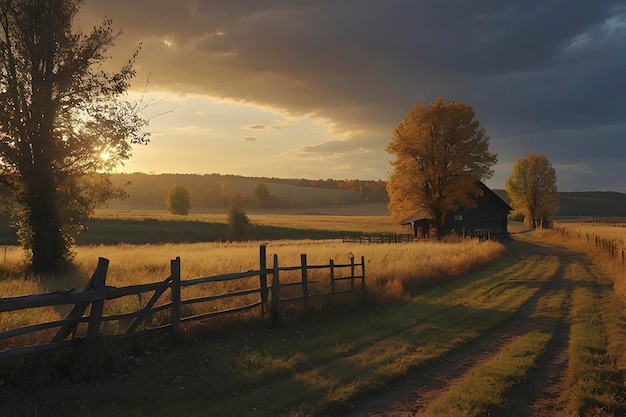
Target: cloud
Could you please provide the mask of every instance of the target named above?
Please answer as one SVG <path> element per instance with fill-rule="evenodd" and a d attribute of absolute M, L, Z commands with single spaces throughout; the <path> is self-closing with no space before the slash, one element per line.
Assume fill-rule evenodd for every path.
<path fill-rule="evenodd" d="M 390 132 L 416 103 L 427 104 L 441 95 L 448 100 L 455 98 L 470 104 L 492 138 L 492 145 L 503 152 L 502 164 L 538 149 L 549 150 L 551 159 L 588 159 L 593 166 L 624 151 L 626 131 L 626 86 L 622 79 L 626 71 L 626 10 L 622 1 L 520 0 L 502 2 L 479 0 L 470 2 L 419 0 L 325 0 L 310 2 L 241 0 L 236 2 L 173 2 L 169 0 L 95 0 L 85 3 L 81 17 L 85 28 L 107 16 L 124 29 L 117 51 L 127 53 L 143 42 L 138 64 L 139 78 L 150 72 L 153 85 L 182 94 L 200 94 L 276 109 L 291 117 L 311 116 L 330 121 L 338 131 L 351 132 L 349 144 L 336 141 L 300 148 L 301 153 L 333 153 L 361 149 L 381 151 L 390 139 Z M 259 131 L 277 129 L 284 125 L 260 123 L 248 125 L 243 129 Z M 590 170 L 589 176 L 605 177 L 598 171 Z M 619 165 L 620 175 L 626 176 L 626 166 Z"/>
<path fill-rule="evenodd" d="M 248 142 L 256 142 L 259 140 L 255 137 L 247 136 L 243 138 L 243 141 Z"/>
<path fill-rule="evenodd" d="M 345 154 L 363 150 L 362 146 L 360 145 L 358 141 L 342 140 L 333 140 L 331 141 L 327 141 L 320 144 L 303 146 L 298 149 L 300 155 L 310 154 L 311 155 L 322 155 Z"/>
<path fill-rule="evenodd" d="M 256 124 L 254 125 L 250 125 L 244 126 L 241 128 L 248 130 L 265 130 L 268 128 L 264 125 L 260 124 Z"/>
<path fill-rule="evenodd" d="M 285 128 L 285 127 L 289 125 L 289 123 L 281 123 L 277 122 L 275 123 L 270 125 L 260 124 L 254 124 L 250 125 L 242 126 L 242 129 L 247 130 L 264 130 L 268 131 L 277 130 L 281 130 Z"/>

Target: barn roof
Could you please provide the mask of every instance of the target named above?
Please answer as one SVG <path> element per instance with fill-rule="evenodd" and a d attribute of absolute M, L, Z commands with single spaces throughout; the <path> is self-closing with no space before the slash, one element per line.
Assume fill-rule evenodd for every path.
<path fill-rule="evenodd" d="M 483 190 L 484 194 L 489 194 L 505 208 L 509 211 L 513 210 L 514 209 L 507 204 L 507 203 L 488 187 L 483 183 L 479 181 L 475 184 L 477 185 Z"/>
<path fill-rule="evenodd" d="M 427 211 L 423 209 L 419 209 L 417 212 L 410 216 L 402 220 L 401 223 L 402 225 L 411 224 L 417 221 L 424 220 L 429 220 L 432 218 L 431 217 Z"/>

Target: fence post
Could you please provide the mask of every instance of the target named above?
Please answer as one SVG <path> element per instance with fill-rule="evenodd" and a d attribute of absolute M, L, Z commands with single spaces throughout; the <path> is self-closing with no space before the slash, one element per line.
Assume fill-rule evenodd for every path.
<path fill-rule="evenodd" d="M 307 308 L 309 307 L 308 300 L 309 291 L 308 288 L 308 281 L 307 258 L 307 254 L 301 254 L 302 281 L 303 301 L 304 307 Z"/>
<path fill-rule="evenodd" d="M 365 261 L 364 256 L 361 256 L 361 271 L 362 269 L 361 277 L 362 281 L 361 282 L 361 289 L 364 294 L 365 290 Z"/>
<path fill-rule="evenodd" d="M 89 304 L 88 302 L 82 302 L 74 305 L 71 311 L 66 315 L 65 320 L 69 321 L 62 325 L 61 326 L 51 341 L 54 342 L 58 342 L 63 340 L 69 336 L 70 334 L 75 332 L 79 323 L 78 321 L 83 315 Z M 96 269 L 84 288 L 83 293 L 93 289 L 94 281 L 98 272 L 98 269 Z"/>
<path fill-rule="evenodd" d="M 106 276 L 108 268 L 109 260 L 101 257 L 98 260 L 98 264 L 94 274 L 93 289 L 94 294 L 97 298 L 91 303 L 91 310 L 89 318 L 86 338 L 80 358 L 77 378 L 81 380 L 88 380 L 96 377 L 97 369 L 97 341 L 99 333 L 105 297 L 102 293 L 106 288 Z"/>
<path fill-rule="evenodd" d="M 181 284 L 180 261 L 180 257 L 175 257 L 177 258 L 171 261 L 171 274 L 172 278 L 171 289 L 172 306 L 171 315 L 171 332 L 173 339 L 179 341 L 181 332 L 180 328 L 181 320 Z"/>
<path fill-rule="evenodd" d="M 350 272 L 351 270 L 350 287 L 350 291 L 353 292 L 354 290 L 355 269 L 355 267 L 354 257 L 352 254 L 350 258 L 351 265 Z"/>
<path fill-rule="evenodd" d="M 280 298 L 279 289 L 280 286 L 279 281 L 279 276 L 278 255 L 274 253 L 273 262 L 273 273 L 271 291 L 271 322 L 273 326 L 277 326 L 279 323 L 279 296 Z"/>
<path fill-rule="evenodd" d="M 334 269 L 334 261 L 331 259 L 329 262 L 330 280 L 331 294 L 334 295 L 335 293 L 335 288 Z"/>
<path fill-rule="evenodd" d="M 266 251 L 266 246 L 261 244 L 260 249 L 260 257 L 259 255 L 260 263 L 260 268 L 259 268 L 261 272 L 259 276 L 260 280 L 261 304 L 261 314 L 264 315 L 266 307 L 268 295 L 267 276 L 266 272 L 267 268 Z"/>

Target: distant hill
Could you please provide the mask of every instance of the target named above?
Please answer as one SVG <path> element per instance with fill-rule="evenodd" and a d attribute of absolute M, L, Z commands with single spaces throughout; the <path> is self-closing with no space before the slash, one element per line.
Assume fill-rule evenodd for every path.
<path fill-rule="evenodd" d="M 388 203 L 384 181 L 320 179 L 316 180 L 302 179 L 287 179 L 215 174 L 198 175 L 194 174 L 161 174 L 157 175 L 138 173 L 132 174 L 113 174 L 111 178 L 115 185 L 124 186 L 129 198 L 109 202 L 109 207 L 125 209 L 144 208 L 164 209 L 168 189 L 175 184 L 183 184 L 190 192 L 192 199 L 192 211 L 207 208 L 223 208 L 233 205 L 244 208 L 260 208 L 255 192 L 259 184 L 264 184 L 270 194 L 263 209 L 289 209 L 301 207 L 332 206 L 350 211 L 349 207 L 366 203 Z M 589 191 L 587 192 L 561 192 L 558 216 L 605 217 L 626 217 L 626 194 L 615 192 Z M 509 202 L 506 190 L 492 190 L 507 202 Z"/>
<path fill-rule="evenodd" d="M 559 210 L 556 216 L 565 217 L 577 216 L 582 217 L 626 217 L 626 194 L 622 193 L 607 191 L 589 191 L 585 192 L 559 192 L 560 198 Z M 492 190 L 499 196 L 508 203 L 510 201 L 505 190 Z"/>
<path fill-rule="evenodd" d="M 161 174 L 155 175 L 139 173 L 130 174 L 111 174 L 111 180 L 114 185 L 123 187 L 128 196 L 125 200 L 111 200 L 108 205 L 113 208 L 152 207 L 164 208 L 168 190 L 175 184 L 181 184 L 186 187 L 191 196 L 192 209 L 236 206 L 243 208 L 284 208 L 306 206 L 339 206 L 364 203 L 387 202 L 387 197 L 384 181 L 322 179 L 318 180 L 269 178 L 214 174 L 199 175 L 195 174 Z M 261 184 L 265 187 L 266 192 L 263 202 L 258 199 L 256 191 Z"/>

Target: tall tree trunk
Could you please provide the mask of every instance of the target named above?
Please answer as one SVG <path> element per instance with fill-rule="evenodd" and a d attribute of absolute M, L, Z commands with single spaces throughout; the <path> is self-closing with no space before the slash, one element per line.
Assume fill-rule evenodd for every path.
<path fill-rule="evenodd" d="M 32 258 L 32 272 L 37 275 L 54 273 L 62 271 L 68 264 L 68 249 L 64 238 L 58 204 L 57 203 L 55 185 L 49 175 L 42 175 L 39 181 L 29 184 L 29 196 L 26 207 L 30 231 L 29 241 L 24 243 L 30 247 Z"/>
<path fill-rule="evenodd" d="M 446 213 L 441 210 L 437 208 L 431 209 L 431 213 L 433 217 L 434 224 L 436 228 L 436 237 L 439 241 L 444 235 L 444 227 L 445 223 Z"/>

